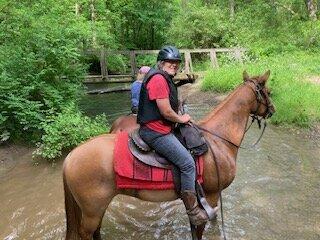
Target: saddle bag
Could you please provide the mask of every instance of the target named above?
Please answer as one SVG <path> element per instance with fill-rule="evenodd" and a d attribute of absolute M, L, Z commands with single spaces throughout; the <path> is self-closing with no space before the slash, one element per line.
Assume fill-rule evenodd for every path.
<path fill-rule="evenodd" d="M 175 133 L 175 135 L 179 140 L 190 152 L 193 156 L 198 156 L 202 155 L 208 151 L 208 147 L 205 139 L 200 131 L 196 128 L 195 127 L 188 124 L 178 124 L 178 125 L 175 129 L 174 135 Z"/>

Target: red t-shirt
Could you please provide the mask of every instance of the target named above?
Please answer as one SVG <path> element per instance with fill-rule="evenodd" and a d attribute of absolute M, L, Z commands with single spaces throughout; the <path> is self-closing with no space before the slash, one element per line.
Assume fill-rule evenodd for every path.
<path fill-rule="evenodd" d="M 170 89 L 166 80 L 161 74 L 155 74 L 149 81 L 146 87 L 147 87 L 149 100 L 152 100 L 169 98 Z M 161 120 L 154 120 L 156 121 L 147 122 L 145 126 L 157 132 L 164 134 L 168 134 L 172 130 L 172 126 L 169 122 Z"/>

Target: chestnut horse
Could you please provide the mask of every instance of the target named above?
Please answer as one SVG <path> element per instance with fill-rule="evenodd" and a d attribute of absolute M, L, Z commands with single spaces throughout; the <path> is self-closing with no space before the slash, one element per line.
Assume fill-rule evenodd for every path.
<path fill-rule="evenodd" d="M 136 114 L 131 114 L 127 115 L 121 116 L 114 121 L 110 129 L 109 133 L 119 133 L 117 132 L 125 131 L 130 132 L 139 127 L 139 124 L 137 124 L 137 119 Z"/>
<path fill-rule="evenodd" d="M 101 239 L 100 232 L 101 223 L 106 210 L 114 196 L 121 194 L 132 196 L 147 201 L 156 202 L 177 200 L 177 196 L 174 190 L 151 190 L 117 189 L 115 181 L 114 162 L 113 152 L 115 143 L 115 134 L 104 134 L 91 139 L 71 151 L 64 161 L 63 170 L 63 177 L 65 196 L 65 203 L 67 223 L 66 239 L 80 239 L 84 240 L 95 239 Z M 264 75 L 250 78 L 244 71 L 244 83 L 239 86 L 222 102 L 210 113 L 197 124 L 212 133 L 203 132 L 213 152 L 209 151 L 204 156 L 203 188 L 208 202 L 212 207 L 216 207 L 219 199 L 219 191 L 229 186 L 235 177 L 236 171 L 236 159 L 239 147 L 242 141 L 250 114 L 266 118 L 271 116 L 275 110 L 269 98 L 269 93 L 265 85 L 270 73 L 268 70 Z M 199 239 L 202 239 L 204 225 L 197 233 Z M 219 171 L 220 190 L 218 186 L 218 176 L 217 171 Z"/>

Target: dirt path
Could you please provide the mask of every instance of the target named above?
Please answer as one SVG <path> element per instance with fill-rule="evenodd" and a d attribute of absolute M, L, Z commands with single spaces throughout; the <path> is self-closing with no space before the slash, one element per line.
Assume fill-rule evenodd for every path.
<path fill-rule="evenodd" d="M 310 77 L 307 79 L 313 83 L 318 84 L 320 84 L 320 76 L 313 76 L 311 77 Z"/>
<path fill-rule="evenodd" d="M 219 104 L 227 95 L 225 95 L 210 91 L 201 91 L 200 88 L 200 84 L 201 83 L 197 82 L 194 84 L 187 84 L 180 87 L 179 88 L 179 97 L 184 100 L 185 98 L 187 103 L 198 104 L 206 104 L 213 107 Z"/>

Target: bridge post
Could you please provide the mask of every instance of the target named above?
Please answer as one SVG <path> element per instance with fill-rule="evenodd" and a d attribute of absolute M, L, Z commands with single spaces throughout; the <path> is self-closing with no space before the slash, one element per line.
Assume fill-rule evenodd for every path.
<path fill-rule="evenodd" d="M 191 72 L 193 72 L 192 61 L 190 51 L 186 50 L 185 50 L 184 54 L 185 58 L 185 73 L 188 74 Z"/>
<path fill-rule="evenodd" d="M 101 49 L 100 52 L 100 62 L 101 72 L 102 80 L 108 80 L 107 64 L 106 61 L 106 53 L 105 49 Z"/>
<path fill-rule="evenodd" d="M 234 52 L 234 56 L 236 60 L 242 63 L 243 63 L 242 58 L 242 54 L 241 50 L 237 49 L 235 49 Z"/>
<path fill-rule="evenodd" d="M 210 49 L 210 57 L 211 63 L 213 68 L 217 68 L 219 67 L 217 59 L 216 52 L 214 49 Z"/>
<path fill-rule="evenodd" d="M 136 54 L 134 50 L 130 51 L 130 57 L 131 69 L 131 73 L 132 79 L 135 79 L 136 71 Z"/>

